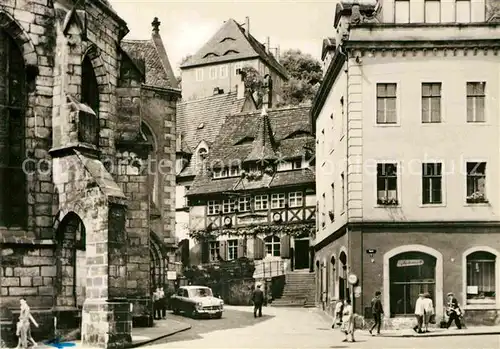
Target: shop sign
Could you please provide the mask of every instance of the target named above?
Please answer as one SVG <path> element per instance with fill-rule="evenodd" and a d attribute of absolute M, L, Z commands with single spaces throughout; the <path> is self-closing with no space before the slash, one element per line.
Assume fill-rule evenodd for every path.
<path fill-rule="evenodd" d="M 361 290 L 361 286 L 358 286 L 354 287 L 354 297 L 356 298 L 360 298 L 362 289 Z"/>
<path fill-rule="evenodd" d="M 348 280 L 349 284 L 354 285 L 358 282 L 358 278 L 355 274 L 351 274 L 348 276 Z"/>
<path fill-rule="evenodd" d="M 177 275 L 176 271 L 167 271 L 167 280 L 175 280 L 177 279 Z"/>
<path fill-rule="evenodd" d="M 237 217 L 238 224 L 250 224 L 267 223 L 268 219 L 268 215 L 262 215 L 250 214 L 248 215 L 242 215 Z"/>
<path fill-rule="evenodd" d="M 406 259 L 404 260 L 399 260 L 397 263 L 397 267 L 404 267 L 419 266 L 424 264 L 424 261 L 421 259 Z"/>

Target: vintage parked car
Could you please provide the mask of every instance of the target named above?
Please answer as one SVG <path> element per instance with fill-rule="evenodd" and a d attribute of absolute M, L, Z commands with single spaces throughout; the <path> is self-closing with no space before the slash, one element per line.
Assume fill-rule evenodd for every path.
<path fill-rule="evenodd" d="M 182 312 L 192 317 L 198 317 L 205 316 L 217 318 L 221 318 L 222 316 L 224 303 L 221 299 L 214 297 L 211 288 L 204 286 L 196 286 L 192 285 L 188 286 L 183 286 L 179 288 L 175 294 L 170 297 L 170 306 L 175 315 Z"/>

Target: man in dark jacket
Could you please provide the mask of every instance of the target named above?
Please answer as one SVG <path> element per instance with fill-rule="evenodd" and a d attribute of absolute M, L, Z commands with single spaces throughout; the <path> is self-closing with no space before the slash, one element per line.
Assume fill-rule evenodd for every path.
<path fill-rule="evenodd" d="M 261 316 L 262 318 L 262 307 L 264 300 L 264 295 L 261 289 L 260 290 L 261 285 L 257 283 L 257 286 L 252 295 L 252 300 L 254 304 L 254 316 L 256 319 L 257 315 L 257 310 L 260 318 Z"/>
<path fill-rule="evenodd" d="M 462 313 L 457 300 L 452 292 L 451 292 L 447 294 L 448 299 L 447 310 L 447 314 L 449 317 L 446 328 L 449 328 L 451 325 L 454 321 L 458 329 L 461 329 L 461 317 Z"/>
<path fill-rule="evenodd" d="M 383 313 L 384 313 L 382 304 L 380 298 L 381 298 L 381 294 L 380 290 L 375 292 L 375 296 L 372 300 L 371 303 L 373 316 L 374 320 L 374 323 L 369 332 L 371 335 L 376 326 L 377 328 L 377 334 L 380 334 L 381 322 L 381 318 Z"/>

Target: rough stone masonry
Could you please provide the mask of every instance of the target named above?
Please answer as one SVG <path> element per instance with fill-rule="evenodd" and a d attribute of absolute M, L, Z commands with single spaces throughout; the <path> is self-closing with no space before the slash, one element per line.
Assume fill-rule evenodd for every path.
<path fill-rule="evenodd" d="M 54 316 L 62 327 L 76 325 L 81 311 L 82 342 L 103 347 L 121 347 L 131 340 L 132 321 L 129 302 L 139 303 L 150 310 L 150 279 L 152 234 L 155 240 L 156 255 L 162 254 L 162 266 L 167 266 L 168 239 L 173 233 L 175 175 L 171 173 L 174 159 L 175 104 L 180 95 L 158 33 L 158 20 L 150 40 L 143 41 L 132 51 L 127 51 L 124 37 L 128 32 L 126 24 L 112 9 L 107 1 L 4 0 L 0 5 L 0 234 L 1 252 L 0 283 L 3 308 L 8 308 L 14 320 L 20 296 L 26 298 L 41 325 L 40 334 L 53 333 Z M 149 64 L 147 58 L 154 53 L 159 55 L 160 67 Z M 151 159 L 162 160 L 162 168 L 148 166 Z M 150 75 L 165 76 L 163 81 L 150 81 Z M 9 335 L 2 326 L 2 338 Z"/>

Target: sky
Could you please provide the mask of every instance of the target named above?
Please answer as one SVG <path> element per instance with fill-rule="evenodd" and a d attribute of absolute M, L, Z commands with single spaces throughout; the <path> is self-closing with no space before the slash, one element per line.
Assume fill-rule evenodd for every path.
<path fill-rule="evenodd" d="M 333 24 L 336 1 L 318 0 L 304 0 L 300 1 L 284 0 L 242 0 L 238 1 L 224 0 L 215 1 L 201 0 L 196 1 L 188 0 L 109 0 L 113 8 L 128 24 L 130 32 L 125 39 L 148 39 L 151 35 L 151 23 L 154 17 L 158 17 L 161 23 L 160 28 L 160 34 L 166 47 L 171 64 L 176 71 L 182 58 L 187 55 L 195 53 L 217 30 L 225 20 L 232 18 L 239 23 L 244 23 L 247 15 L 250 19 L 250 33 L 263 43 L 267 42 L 265 37 L 270 36 L 271 49 L 279 44 L 281 53 L 287 49 L 299 49 L 320 60 L 323 37 L 333 36 Z"/>

